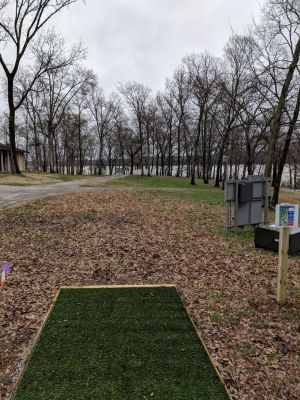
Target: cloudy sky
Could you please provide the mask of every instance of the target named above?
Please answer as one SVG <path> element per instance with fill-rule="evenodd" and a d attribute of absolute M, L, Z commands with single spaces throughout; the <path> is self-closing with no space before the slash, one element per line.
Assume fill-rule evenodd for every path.
<path fill-rule="evenodd" d="M 108 0 L 78 0 L 76 4 L 65 10 L 50 22 L 67 40 L 67 44 L 71 44 L 81 39 L 84 45 L 88 50 L 88 57 L 85 64 L 97 73 L 102 87 L 108 92 L 114 90 L 117 83 L 132 80 L 144 83 L 154 90 L 162 89 L 166 78 L 171 76 L 183 57 L 189 53 L 200 52 L 207 49 L 214 55 L 221 56 L 223 47 L 230 35 L 232 29 L 241 31 L 251 23 L 252 18 L 258 19 L 262 0 Z"/>
<path fill-rule="evenodd" d="M 199 52 L 207 49 L 214 55 L 222 55 L 222 50 L 230 34 L 232 28 L 240 31 L 250 23 L 253 17 L 259 18 L 261 0 L 119 0 L 87 0 L 85 4 L 80 0 L 55 19 L 55 26 L 70 43 L 77 41 L 81 38 L 84 44 L 88 49 L 88 57 L 86 65 L 91 68 L 98 74 L 101 84 L 107 92 L 114 90 L 117 83 L 132 80 L 143 82 L 154 90 L 162 89 L 166 77 L 170 76 L 185 55 L 192 52 Z"/>

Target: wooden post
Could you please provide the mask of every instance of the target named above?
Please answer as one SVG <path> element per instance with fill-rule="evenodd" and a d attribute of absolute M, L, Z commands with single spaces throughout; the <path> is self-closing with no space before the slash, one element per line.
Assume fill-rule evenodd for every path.
<path fill-rule="evenodd" d="M 235 184 L 235 230 L 237 233 L 238 229 L 238 223 L 237 219 L 238 213 L 238 205 L 239 189 L 238 191 L 239 187 L 239 181 L 236 181 Z"/>
<path fill-rule="evenodd" d="M 269 198 L 268 194 L 269 182 L 269 178 L 265 178 L 264 183 L 265 196 L 264 209 L 264 225 L 268 225 L 269 206 Z"/>
<path fill-rule="evenodd" d="M 279 248 L 278 274 L 277 291 L 277 300 L 280 305 L 283 305 L 286 301 L 286 286 L 287 282 L 288 262 L 289 240 L 289 228 L 285 227 L 281 228 L 280 227 Z"/>

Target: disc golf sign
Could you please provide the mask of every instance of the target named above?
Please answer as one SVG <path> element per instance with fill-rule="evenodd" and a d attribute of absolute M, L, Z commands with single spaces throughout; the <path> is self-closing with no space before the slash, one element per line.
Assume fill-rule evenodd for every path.
<path fill-rule="evenodd" d="M 286 288 L 287 284 L 288 262 L 289 242 L 289 238 L 290 228 L 298 228 L 299 209 L 299 205 L 293 204 L 280 204 L 276 206 L 276 216 L 275 225 L 280 228 L 279 239 L 279 251 L 278 270 L 277 293 L 277 300 L 279 304 L 284 304 L 286 301 Z"/>
<path fill-rule="evenodd" d="M 298 225 L 299 205 L 291 204 L 280 204 L 276 206 L 276 221 L 275 223 L 277 227 L 288 228 L 298 227 Z"/>

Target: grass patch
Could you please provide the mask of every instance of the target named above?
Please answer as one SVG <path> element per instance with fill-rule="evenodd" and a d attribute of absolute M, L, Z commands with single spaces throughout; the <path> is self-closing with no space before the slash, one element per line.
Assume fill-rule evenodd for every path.
<path fill-rule="evenodd" d="M 238 319 L 247 319 L 255 317 L 256 313 L 254 310 L 240 310 L 242 311 L 238 311 L 237 314 Z"/>
<path fill-rule="evenodd" d="M 224 202 L 224 192 L 221 190 L 210 186 L 209 190 L 206 186 L 203 191 L 203 186 L 207 185 L 200 185 L 193 189 L 188 190 L 168 193 L 169 196 L 173 196 L 187 201 L 191 201 L 201 203 L 205 203 L 211 205 L 222 205 Z"/>
<path fill-rule="evenodd" d="M 278 353 L 270 353 L 272 354 L 268 354 L 267 357 L 267 361 L 269 362 L 273 362 L 278 360 Z"/>
<path fill-rule="evenodd" d="M 55 174 L 55 179 L 57 179 L 64 182 L 67 182 L 79 180 L 89 179 L 92 177 L 89 175 L 69 175 L 59 174 Z"/>
<path fill-rule="evenodd" d="M 80 180 L 90 178 L 90 176 L 70 175 L 57 174 L 43 173 L 25 172 L 20 175 L 13 175 L 9 173 L 0 172 L 0 185 L 19 186 L 26 186 L 35 185 L 50 184 L 62 182 L 67 182 L 76 180 Z"/>
<path fill-rule="evenodd" d="M 185 200 L 195 202 L 203 202 L 209 204 L 224 204 L 224 192 L 220 189 L 214 187 L 214 183 L 212 180 L 209 184 L 205 184 L 200 180 L 198 180 L 196 185 L 191 185 L 189 178 L 166 177 L 168 176 L 160 177 L 127 176 L 116 180 L 108 181 L 105 183 L 100 183 L 101 186 L 106 185 L 120 187 L 133 187 L 141 190 L 145 192 L 150 191 L 153 193 L 153 190 L 157 188 L 156 195 L 179 198 Z M 95 186 L 99 186 L 97 182 Z"/>
<path fill-rule="evenodd" d="M 278 378 L 275 385 L 273 387 L 273 393 L 276 397 L 277 396 L 280 394 L 281 390 L 285 384 L 285 380 L 282 378 Z"/>
<path fill-rule="evenodd" d="M 241 243 L 241 242 L 246 244 L 247 243 L 254 240 L 254 233 L 255 233 L 253 228 L 249 226 L 248 228 L 248 226 L 244 228 L 246 229 L 237 232 L 233 230 L 229 230 L 225 227 L 221 227 L 218 231 L 219 234 L 230 239 L 234 242 Z"/>
<path fill-rule="evenodd" d="M 187 189 L 194 190 L 200 187 L 203 189 L 210 190 L 214 185 L 214 181 L 212 181 L 208 184 L 204 184 L 202 180 L 196 180 L 196 185 L 190 185 L 190 178 L 182 177 L 160 176 L 143 177 L 135 175 L 128 176 L 124 176 L 112 181 L 109 181 L 109 185 L 120 186 L 148 187 L 159 188 L 164 188 Z M 97 181 L 95 184 L 98 185 Z M 99 184 L 102 185 L 102 183 Z"/>
<path fill-rule="evenodd" d="M 228 326 L 231 324 L 230 319 L 225 316 L 220 314 L 221 313 L 215 312 L 212 315 L 212 322 L 217 325 L 221 325 Z"/>
<path fill-rule="evenodd" d="M 62 289 L 55 305 L 45 325 L 26 370 L 12 398 L 13 400 L 96 399 L 124 400 L 167 399 L 177 400 L 188 399 L 202 400 L 212 399 L 217 400 L 228 399 L 228 395 L 195 331 L 175 288 L 121 288 L 117 289 Z"/>
<path fill-rule="evenodd" d="M 244 343 L 240 342 L 242 343 L 232 343 L 228 345 L 229 348 L 235 351 L 238 351 L 242 353 L 246 356 L 252 356 L 257 352 L 257 348 L 253 345 L 250 343 Z"/>
<path fill-rule="evenodd" d="M 296 320 L 297 320 L 297 315 L 292 311 L 294 310 L 290 310 L 286 309 L 288 310 L 283 311 L 281 314 L 283 320 L 288 322 L 292 322 Z"/>
<path fill-rule="evenodd" d="M 96 219 L 96 213 L 92 211 L 82 211 L 77 213 L 76 212 L 75 217 L 76 219 L 83 220 L 92 221 Z"/>
<path fill-rule="evenodd" d="M 20 215 L 22 218 L 29 219 L 33 218 L 35 215 L 35 210 L 33 206 L 33 204 L 25 204 L 20 210 Z"/>
<path fill-rule="evenodd" d="M 127 176 L 114 181 L 112 184 L 115 185 L 120 185 L 146 187 L 169 188 L 195 189 L 199 186 L 203 186 L 203 188 L 207 188 L 209 190 L 211 186 L 210 184 L 208 185 L 203 184 L 202 181 L 198 180 L 196 185 L 190 185 L 190 178 L 181 177 L 159 176 L 146 177 L 138 176 L 134 175 L 132 176 Z"/>

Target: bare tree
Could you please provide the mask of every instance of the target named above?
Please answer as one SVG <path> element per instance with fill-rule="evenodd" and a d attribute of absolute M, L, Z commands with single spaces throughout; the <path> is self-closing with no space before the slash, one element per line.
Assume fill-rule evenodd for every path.
<path fill-rule="evenodd" d="M 167 175 L 172 177 L 173 171 L 173 155 L 174 141 L 176 133 L 175 119 L 176 117 L 174 110 L 175 108 L 174 100 L 170 92 L 166 89 L 164 93 L 158 93 L 156 100 L 160 116 L 161 121 L 160 128 L 157 133 L 156 137 L 157 141 L 157 145 L 159 149 L 159 153 L 161 154 L 162 174 L 164 174 L 164 170 L 166 155 L 167 155 L 168 162 Z"/>
<path fill-rule="evenodd" d="M 129 82 L 125 84 L 118 86 L 118 89 L 123 96 L 127 105 L 133 114 L 139 138 L 140 146 L 141 170 L 141 175 L 144 176 L 144 144 L 145 134 L 144 136 L 145 128 L 145 118 L 146 110 L 151 90 L 147 87 L 142 84 L 135 82 Z"/>
<path fill-rule="evenodd" d="M 50 172 L 55 172 L 55 167 L 56 135 L 57 130 L 67 109 L 72 101 L 79 92 L 95 78 L 91 71 L 76 67 L 75 69 L 62 68 L 49 71 L 45 74 L 37 81 L 36 88 L 39 97 L 41 95 L 44 111 L 45 134 L 47 135 L 48 143 L 49 164 Z"/>
<path fill-rule="evenodd" d="M 39 77 L 53 66 L 51 57 L 47 53 L 46 57 L 41 57 L 40 62 L 36 67 L 32 78 L 22 96 L 16 101 L 14 94 L 14 84 L 22 60 L 27 52 L 30 45 L 36 36 L 50 19 L 64 8 L 76 2 L 78 0 L 0 0 L 0 38 L 3 45 L 0 51 L 0 63 L 4 71 L 6 78 L 7 97 L 9 112 L 9 132 L 13 173 L 20 173 L 17 159 L 16 146 L 16 130 L 15 124 L 16 112 L 21 106 L 35 82 Z M 4 56 L 3 47 L 9 45 L 15 48 L 15 56 L 13 62 Z M 12 3 L 14 3 L 12 18 L 8 17 Z"/>
<path fill-rule="evenodd" d="M 91 86 L 88 95 L 88 104 L 90 112 L 94 120 L 96 126 L 96 130 L 99 142 L 98 174 L 102 175 L 104 165 L 103 160 L 104 143 L 106 136 L 110 134 L 114 127 L 116 122 L 116 118 L 120 111 L 120 100 L 118 96 L 114 94 L 107 100 L 101 87 L 100 89 L 96 80 Z"/>
<path fill-rule="evenodd" d="M 220 78 L 218 60 L 206 53 L 198 55 L 191 55 L 183 60 L 189 74 L 191 87 L 190 91 L 191 107 L 193 110 L 193 116 L 192 123 L 194 126 L 191 137 L 191 143 L 193 148 L 191 160 L 191 184 L 195 185 L 196 175 L 196 167 L 198 160 L 200 143 L 202 150 L 202 175 L 205 183 L 208 183 L 208 176 L 207 172 L 208 168 L 208 148 L 210 137 L 211 129 L 209 129 L 209 122 L 211 122 L 209 116 L 212 111 L 212 109 L 217 100 L 218 88 Z"/>
<path fill-rule="evenodd" d="M 224 55 L 223 72 L 220 80 L 219 103 L 220 105 L 218 109 L 219 118 L 216 118 L 216 127 L 219 132 L 220 140 L 217 152 L 217 157 L 216 178 L 215 187 L 220 187 L 221 173 L 222 169 L 223 157 L 228 150 L 230 143 L 231 137 L 241 126 L 240 116 L 246 99 L 251 91 L 253 86 L 253 81 L 251 75 L 249 75 L 249 58 L 246 50 L 251 46 L 251 41 L 248 36 L 233 34 L 225 47 Z M 223 189 L 224 187 L 224 179 L 223 181 Z"/>
<path fill-rule="evenodd" d="M 180 177 L 182 174 L 181 158 L 182 152 L 181 146 L 184 129 L 187 125 L 185 121 L 187 117 L 188 109 L 187 104 L 189 100 L 189 76 L 183 67 L 177 69 L 173 75 L 173 79 L 168 79 L 166 83 L 166 89 L 170 92 L 170 97 L 166 97 L 166 99 L 173 98 L 175 102 L 171 102 L 170 105 L 174 107 L 174 112 L 176 116 L 177 124 L 176 123 L 177 129 L 177 177 Z"/>
<path fill-rule="evenodd" d="M 75 122 L 75 126 L 77 133 L 77 138 L 79 157 L 79 169 L 77 170 L 77 174 L 82 175 L 84 171 L 84 167 L 85 155 L 87 149 L 87 145 L 85 149 L 86 139 L 84 136 L 84 131 L 87 130 L 87 116 L 84 114 L 88 107 L 87 98 L 87 85 L 82 85 L 79 91 L 75 95 L 72 103 L 73 115 Z"/>
<path fill-rule="evenodd" d="M 277 39 L 280 43 L 280 46 L 285 50 L 284 55 L 289 54 L 285 63 L 281 58 L 277 58 L 276 63 L 276 67 L 284 71 L 284 75 L 279 96 L 277 105 L 275 109 L 271 126 L 271 131 L 265 168 L 265 176 L 271 176 L 272 167 L 274 160 L 276 145 L 282 124 L 281 125 L 291 84 L 299 62 L 300 54 L 300 5 L 299 1 L 293 0 L 270 0 L 266 3 L 264 12 L 267 20 L 266 25 L 261 28 L 258 32 L 264 43 L 266 40 L 271 48 Z"/>

